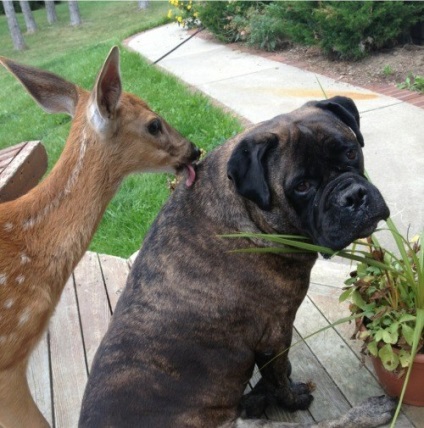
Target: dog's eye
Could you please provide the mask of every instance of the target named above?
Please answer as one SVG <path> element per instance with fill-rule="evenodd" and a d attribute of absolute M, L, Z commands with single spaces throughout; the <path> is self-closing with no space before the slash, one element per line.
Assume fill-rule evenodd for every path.
<path fill-rule="evenodd" d="M 355 160 L 357 157 L 357 150 L 355 149 L 349 149 L 346 153 L 347 158 L 350 160 Z"/>
<path fill-rule="evenodd" d="M 149 123 L 147 127 L 148 131 L 150 134 L 155 136 L 161 131 L 162 127 L 161 123 L 159 119 L 154 119 Z"/>
<path fill-rule="evenodd" d="M 304 193 L 308 192 L 311 186 L 310 182 L 306 181 L 301 181 L 303 182 L 298 183 L 295 188 L 295 191 L 299 193 Z"/>

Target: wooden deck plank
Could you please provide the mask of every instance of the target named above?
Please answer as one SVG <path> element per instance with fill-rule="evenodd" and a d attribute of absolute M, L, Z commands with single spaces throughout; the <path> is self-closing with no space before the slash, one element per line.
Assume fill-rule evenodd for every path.
<path fill-rule="evenodd" d="M 86 364 L 74 286 L 74 281 L 72 276 L 68 281 L 50 324 L 50 344 L 52 375 L 55 425 L 58 428 L 69 428 L 77 426 L 80 407 L 87 378 L 87 368 Z"/>
<path fill-rule="evenodd" d="M 328 329 L 306 340 L 308 345 L 329 373 L 350 403 L 352 405 L 359 404 L 365 397 L 375 395 L 381 395 L 382 391 L 375 380 L 368 371 L 362 365 L 360 360 L 341 338 L 334 329 Z M 303 338 L 328 325 L 328 323 L 318 310 L 309 297 L 308 295 L 299 309 L 294 326 Z"/>
<path fill-rule="evenodd" d="M 3 167 L 9 164 L 13 159 L 15 155 L 19 153 L 19 151 L 26 145 L 26 141 L 18 144 L 10 146 L 0 150 L 0 166 Z"/>
<path fill-rule="evenodd" d="M 311 283 L 308 294 L 309 297 L 320 310 L 326 319 L 332 323 L 350 316 L 350 313 L 347 302 L 339 303 L 338 298 L 342 291 L 333 287 L 319 284 Z M 366 359 L 364 360 L 360 351 L 362 343 L 361 341 L 352 339 L 351 338 L 355 330 L 354 321 L 350 321 L 335 326 L 336 330 L 349 347 L 353 350 L 358 357 L 365 362 L 369 370 L 373 373 L 372 364 L 368 364 Z"/>
<path fill-rule="evenodd" d="M 6 153 L 5 163 L 0 174 L 0 202 L 10 201 L 26 193 L 36 185 L 47 170 L 47 153 L 40 141 L 29 141 L 18 146 L 18 151 L 14 151 L 14 148 L 10 151 Z M 12 159 L 8 163 L 7 156 L 11 155 Z"/>
<path fill-rule="evenodd" d="M 27 376 L 29 386 L 31 393 L 41 412 L 44 416 L 51 426 L 53 426 L 52 399 L 50 366 L 49 355 L 48 334 L 45 332 L 42 339 L 35 349 L 30 358 Z"/>
<path fill-rule="evenodd" d="M 130 269 L 127 260 L 118 257 L 99 254 L 99 258 L 101 265 L 103 276 L 105 282 L 111 308 L 113 312 L 120 295 L 125 285 L 128 274 Z"/>
<path fill-rule="evenodd" d="M 292 362 L 293 372 L 292 377 L 294 381 L 299 381 L 306 382 L 311 381 L 317 386 L 313 393 L 314 399 L 309 409 L 315 421 L 321 421 L 325 419 L 334 418 L 339 416 L 349 410 L 351 406 L 321 363 L 308 347 L 307 343 L 303 342 L 300 335 L 295 331 L 293 335 L 293 343 L 301 341 L 290 350 L 290 361 Z"/>
<path fill-rule="evenodd" d="M 75 286 L 80 314 L 81 324 L 88 369 L 90 369 L 95 353 L 107 329 L 111 315 L 99 260 L 97 253 L 91 252 L 86 252 L 74 271 Z"/>
<path fill-rule="evenodd" d="M 344 286 L 344 282 L 349 276 L 349 274 L 353 269 L 350 263 L 322 260 L 324 259 L 318 259 L 315 264 L 312 270 L 311 275 L 311 282 L 315 284 L 319 284 L 327 286 L 331 286 L 339 289 L 340 291 Z"/>

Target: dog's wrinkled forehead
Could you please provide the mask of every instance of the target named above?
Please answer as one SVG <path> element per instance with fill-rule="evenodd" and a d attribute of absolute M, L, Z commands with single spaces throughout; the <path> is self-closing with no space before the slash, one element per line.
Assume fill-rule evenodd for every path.
<path fill-rule="evenodd" d="M 360 118 L 358 109 L 352 99 L 340 96 L 336 96 L 326 100 L 318 101 L 312 101 L 305 104 L 301 109 L 315 108 L 319 111 L 322 111 L 328 114 L 347 126 L 356 137 L 362 148 L 364 145 L 364 140 L 360 130 Z"/>
<path fill-rule="evenodd" d="M 327 100 L 317 101 L 311 101 L 305 104 L 301 107 L 289 113 L 280 115 L 259 124 L 241 136 L 241 140 L 247 138 L 261 141 L 266 135 L 273 134 L 277 135 L 281 143 L 302 139 L 302 136 L 314 135 L 315 140 L 319 141 L 329 135 L 344 135 L 348 138 L 355 138 L 362 148 L 364 141 L 360 128 L 360 120 L 359 113 L 353 101 L 349 98 L 338 96 Z"/>

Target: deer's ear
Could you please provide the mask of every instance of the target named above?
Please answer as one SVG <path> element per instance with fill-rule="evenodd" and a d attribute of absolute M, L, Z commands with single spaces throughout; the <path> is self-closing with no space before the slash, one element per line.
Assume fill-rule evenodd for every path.
<path fill-rule="evenodd" d="M 23 65 L 15 62 L 7 58 L 0 57 L 0 63 L 14 75 L 39 105 L 46 111 L 50 113 L 65 113 L 74 116 L 78 99 L 78 91 L 75 85 L 56 75 L 36 68 Z"/>
<path fill-rule="evenodd" d="M 119 50 L 117 46 L 114 46 L 111 50 L 102 67 L 99 73 L 92 93 L 91 104 L 92 116 L 97 123 L 93 123 L 99 132 L 103 126 L 111 119 L 113 119 L 120 99 L 122 91 L 119 62 Z"/>

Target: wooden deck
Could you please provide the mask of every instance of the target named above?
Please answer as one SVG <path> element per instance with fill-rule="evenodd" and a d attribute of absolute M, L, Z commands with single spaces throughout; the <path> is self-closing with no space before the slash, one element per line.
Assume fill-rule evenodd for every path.
<path fill-rule="evenodd" d="M 47 169 L 47 156 L 45 148 L 40 141 L 26 141 L 0 150 L 0 203 L 12 200 L 24 194 L 37 184 Z"/>
<path fill-rule="evenodd" d="M 53 427 L 70 428 L 77 426 L 79 409 L 90 366 L 97 347 L 105 331 L 129 270 L 129 263 L 124 259 L 87 252 L 67 284 L 48 331 L 32 357 L 29 372 L 30 386 L 36 401 L 47 419 Z M 358 350 L 358 344 L 348 339 L 352 332 L 352 326 L 344 324 L 334 329 L 330 329 L 294 346 L 290 352 L 294 379 L 313 381 L 316 385 L 315 400 L 308 411 L 288 413 L 275 409 L 269 409 L 266 416 L 279 420 L 298 422 L 318 421 L 339 415 L 368 396 L 382 394 L 370 367 L 362 365 Z M 298 313 L 295 325 L 294 342 L 347 315 L 347 308 L 338 303 L 341 285 L 349 267 L 319 261 L 313 275 L 310 290 Z M 424 427 L 424 408 L 404 406 L 404 412 L 396 427 Z"/>

